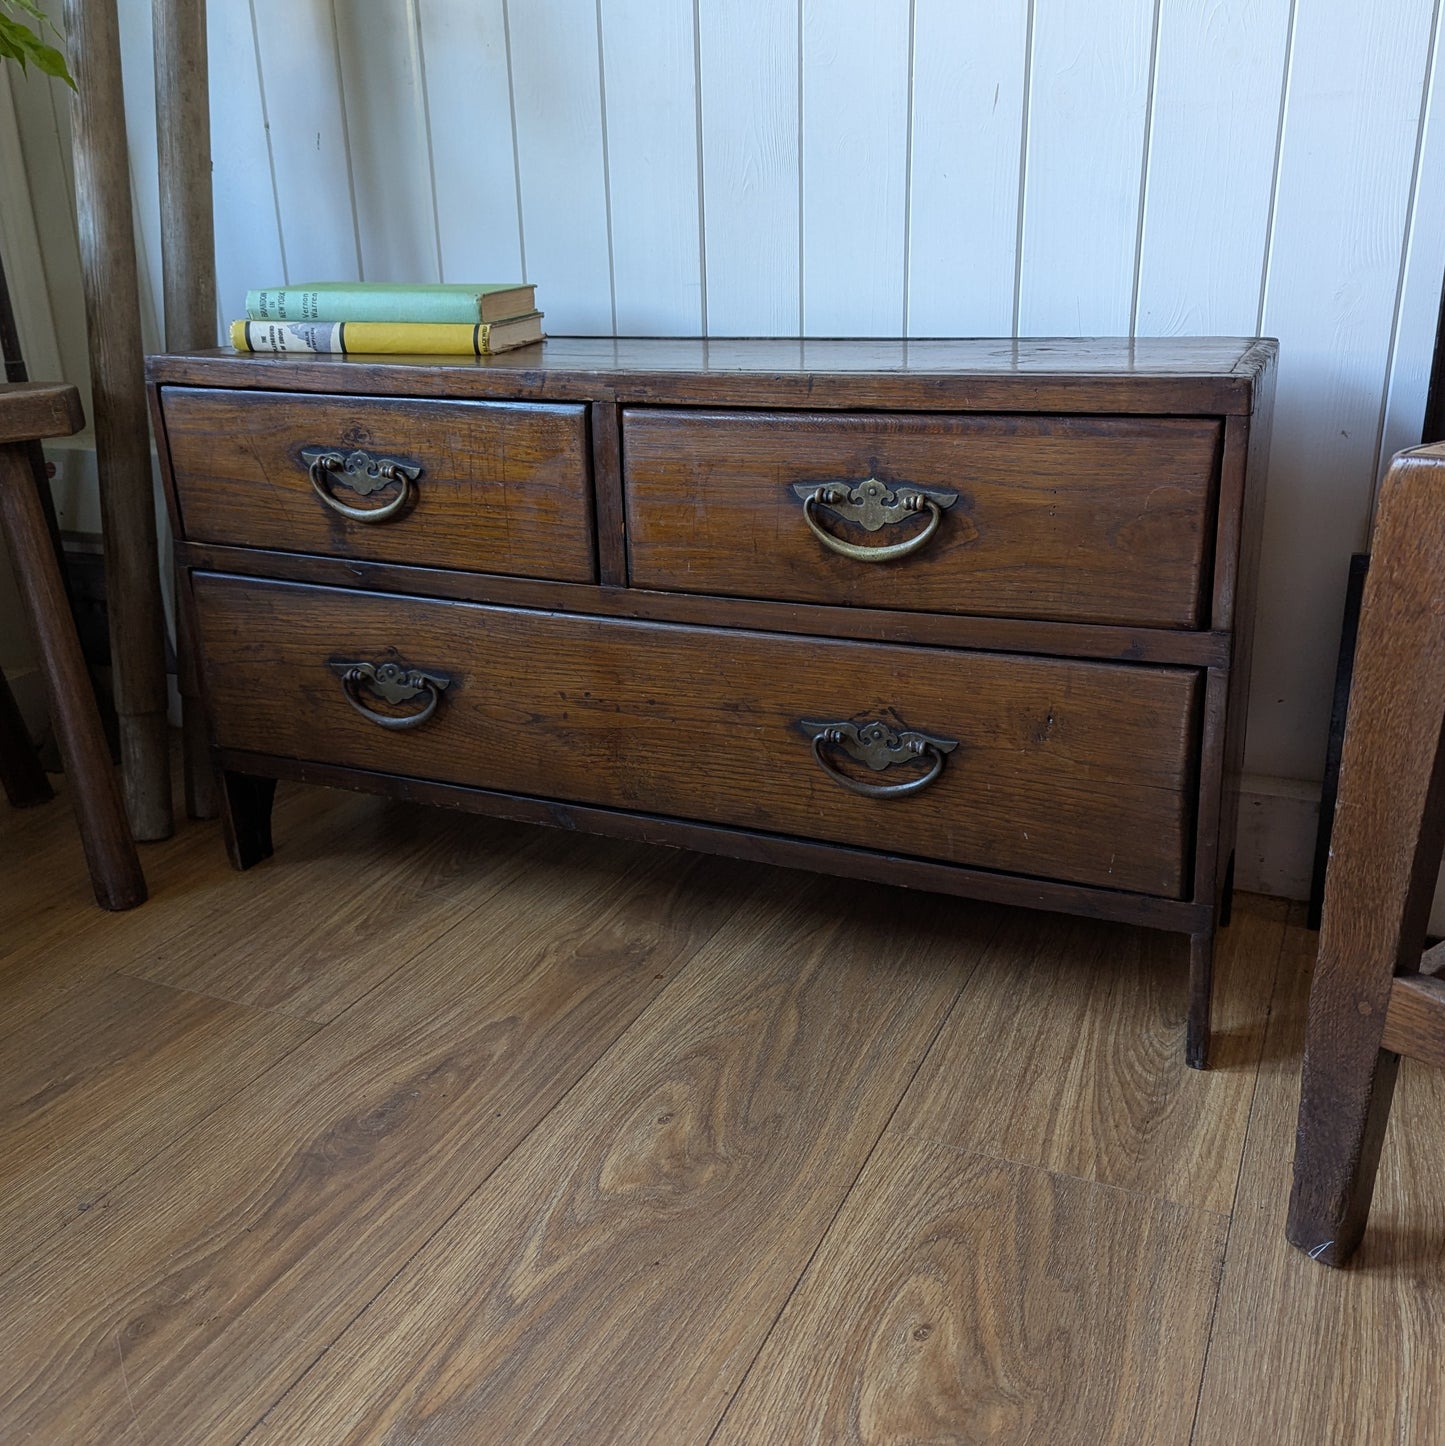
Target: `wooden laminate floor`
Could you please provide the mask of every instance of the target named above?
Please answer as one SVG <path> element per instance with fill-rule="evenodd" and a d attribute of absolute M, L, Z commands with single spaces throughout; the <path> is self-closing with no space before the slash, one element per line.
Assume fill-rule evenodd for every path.
<path fill-rule="evenodd" d="M 144 853 L 153 901 L 124 916 L 94 910 L 64 802 L 0 819 L 0 1442 L 519 1443 L 1146 1442 L 1145 1446 L 1445 1442 L 1445 1075 L 1404 1065 L 1370 1233 L 1355 1269 L 1337 1274 L 1300 1258 L 1282 1238 L 1312 937 L 1281 902 L 1242 898 L 1220 956 L 1218 1066 L 1204 1075 L 1182 1067 L 1184 948 L 1179 938 L 549 832 L 282 785 L 275 860 L 243 876 L 226 867 L 216 825 L 192 824 Z"/>

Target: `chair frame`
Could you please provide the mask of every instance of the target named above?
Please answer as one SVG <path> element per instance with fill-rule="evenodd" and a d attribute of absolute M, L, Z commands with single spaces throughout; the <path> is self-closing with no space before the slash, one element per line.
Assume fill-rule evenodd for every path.
<path fill-rule="evenodd" d="M 1432 974 L 1445 960 L 1445 947 L 1423 954 L 1428 920 L 1445 842 L 1445 443 L 1398 454 L 1383 483 L 1361 617 L 1316 969 L 1311 990 L 1295 1161 L 1287 1230 L 1289 1240 L 1314 1259 L 1335 1267 L 1348 1263 L 1365 1230 L 1401 1054 L 1445 1067 L 1445 981 Z"/>

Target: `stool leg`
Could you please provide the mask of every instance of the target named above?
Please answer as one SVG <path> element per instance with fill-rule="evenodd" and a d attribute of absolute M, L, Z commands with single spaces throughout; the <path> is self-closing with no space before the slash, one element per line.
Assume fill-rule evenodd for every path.
<path fill-rule="evenodd" d="M 101 907 L 114 910 L 130 908 L 146 900 L 146 886 L 122 804 L 121 797 L 41 505 L 22 446 L 0 446 L 0 518 L 8 535 L 13 566 L 42 657 L 52 716 L 95 893 Z"/>

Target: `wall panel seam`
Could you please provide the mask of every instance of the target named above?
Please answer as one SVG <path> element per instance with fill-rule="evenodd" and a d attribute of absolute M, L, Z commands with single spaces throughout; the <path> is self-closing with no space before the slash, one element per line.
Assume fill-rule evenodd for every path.
<path fill-rule="evenodd" d="M 1162 0 L 1155 0 L 1152 31 L 1142 150 L 1132 289 L 1129 316 L 1129 334 L 1131 339 L 1137 336 L 1138 316 L 1141 291 L 1142 262 L 1146 220 L 1154 117 L 1156 102 L 1156 85 L 1161 23 Z"/>
<path fill-rule="evenodd" d="M 1020 333 L 1024 239 L 1028 169 L 1028 153 L 1031 105 L 1032 101 L 1032 77 L 1035 23 L 1035 0 L 1028 0 L 1024 54 L 1024 70 L 1021 101 L 1021 134 L 1020 143 L 1012 324 L 1012 336 L 1017 339 Z"/>
<path fill-rule="evenodd" d="M 704 146 L 703 80 L 701 54 L 700 0 L 693 0 L 693 41 L 695 113 L 696 159 L 698 210 L 699 266 L 699 322 L 700 334 L 705 337 L 710 334 L 708 312 Z"/>
<path fill-rule="evenodd" d="M 522 187 L 515 100 L 508 0 L 502 0 L 503 33 L 506 62 L 509 111 L 516 197 L 516 207 L 519 243 L 519 259 L 522 282 L 528 281 L 522 197 Z"/>
<path fill-rule="evenodd" d="M 339 29 L 336 22 L 335 0 L 333 0 L 330 8 L 334 63 L 340 102 L 340 112 L 342 131 L 342 147 L 345 158 L 347 184 L 350 201 L 357 275 L 363 281 L 365 276 L 350 139 L 347 100 L 347 91 L 340 47 Z"/>
<path fill-rule="evenodd" d="M 798 177 L 797 189 L 798 231 L 797 249 L 798 281 L 798 330 L 804 336 L 808 335 L 805 305 L 806 290 L 805 245 L 805 197 L 804 90 L 804 0 L 797 0 L 796 27 L 797 71 L 797 155 Z"/>
<path fill-rule="evenodd" d="M 599 117 L 603 180 L 605 224 L 607 243 L 611 328 L 613 335 L 617 334 L 617 310 L 610 171 L 602 7 L 602 0 L 595 0 L 596 34 L 599 83 Z"/>
<path fill-rule="evenodd" d="M 909 0 L 907 62 L 905 151 L 903 223 L 902 333 L 905 343 L 910 333 L 911 237 L 913 154 L 915 96 L 916 12 L 917 0 Z"/>
<path fill-rule="evenodd" d="M 1291 0 L 1287 28 L 1276 133 L 1275 154 L 1271 179 L 1270 200 L 1266 226 L 1266 239 L 1261 268 L 1259 300 L 1255 330 L 1256 335 L 1262 335 L 1275 239 L 1277 207 L 1279 195 L 1283 138 L 1285 129 L 1292 72 L 1298 0 Z"/>
<path fill-rule="evenodd" d="M 260 57 L 260 49 L 254 0 L 248 0 L 259 101 L 267 150 L 267 156 L 281 264 L 283 284 L 290 285 L 289 265 L 287 261 L 278 182 L 276 176 L 274 147 L 267 104 L 264 71 Z M 225 318 L 222 314 L 218 319 L 220 325 L 224 326 Z"/>
<path fill-rule="evenodd" d="M 1396 288 L 1375 442 L 1376 472 L 1372 482 L 1369 518 L 1362 546 L 1367 549 L 1372 535 L 1380 481 L 1386 459 L 1381 456 L 1394 375 L 1402 306 L 1404 301 L 1408 266 L 1418 214 L 1420 170 L 1435 78 L 1441 5 L 1441 0 L 1434 0 L 1431 19 L 1429 40 L 1422 82 L 1419 115 L 1401 246 Z"/>
<path fill-rule="evenodd" d="M 446 280 L 443 256 L 441 223 L 431 121 L 430 88 L 428 82 L 424 37 L 421 25 L 420 10 L 417 0 L 411 0 L 413 27 L 418 60 L 418 67 L 431 199 L 438 283 Z"/>

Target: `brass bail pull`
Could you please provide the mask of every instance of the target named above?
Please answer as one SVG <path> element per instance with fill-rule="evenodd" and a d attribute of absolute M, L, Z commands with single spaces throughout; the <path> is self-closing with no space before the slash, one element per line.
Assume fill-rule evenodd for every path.
<path fill-rule="evenodd" d="M 934 783 L 944 771 L 946 756 L 958 747 L 958 741 L 892 726 L 878 719 L 860 723 L 851 721 L 821 722 L 802 720 L 799 726 L 811 737 L 813 757 L 833 782 L 852 792 L 869 798 L 894 799 L 917 793 Z M 876 772 L 901 764 L 929 760 L 932 766 L 922 776 L 891 784 L 872 784 L 854 779 L 837 768 L 827 755 L 829 749 L 841 751 Z"/>
<path fill-rule="evenodd" d="M 309 479 L 316 494 L 327 507 L 352 521 L 367 524 L 381 523 L 396 517 L 406 509 L 415 496 L 415 482 L 423 470 L 420 465 L 397 458 L 375 455 L 359 448 L 345 453 L 337 449 L 322 447 L 303 447 L 299 457 L 307 466 Z M 341 501 L 332 490 L 333 484 L 344 486 L 365 498 L 395 483 L 398 489 L 394 497 L 375 507 L 359 507 Z"/>

